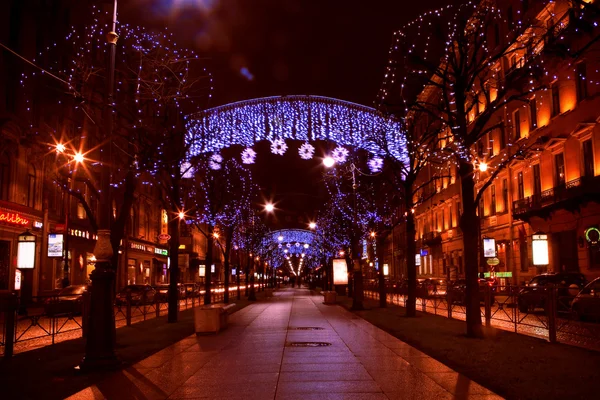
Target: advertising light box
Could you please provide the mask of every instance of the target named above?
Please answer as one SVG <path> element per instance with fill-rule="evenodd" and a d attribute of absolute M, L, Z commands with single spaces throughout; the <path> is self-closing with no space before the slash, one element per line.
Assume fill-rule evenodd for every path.
<path fill-rule="evenodd" d="M 344 285 L 348 284 L 348 274 L 347 267 L 345 259 L 333 259 L 333 271 L 334 285 Z"/>
<path fill-rule="evenodd" d="M 483 238 L 483 243 L 484 257 L 488 257 L 493 258 L 491 257 L 496 257 L 496 248 L 495 239 L 491 238 Z"/>
<path fill-rule="evenodd" d="M 63 240 L 64 234 L 48 234 L 48 257 L 63 257 Z"/>

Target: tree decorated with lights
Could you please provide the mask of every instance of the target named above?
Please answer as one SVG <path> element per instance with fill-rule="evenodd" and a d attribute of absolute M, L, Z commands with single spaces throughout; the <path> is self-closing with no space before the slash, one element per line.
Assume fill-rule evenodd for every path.
<path fill-rule="evenodd" d="M 399 94 L 407 116 L 418 112 L 421 116 L 414 124 L 436 125 L 448 133 L 437 155 L 446 154 L 446 159 L 456 164 L 462 196 L 462 214 L 458 225 L 462 229 L 466 282 L 466 316 L 468 336 L 482 336 L 481 319 L 478 295 L 478 258 L 480 217 L 477 213 L 478 204 L 485 190 L 505 166 L 515 158 L 523 156 L 534 145 L 525 134 L 508 140 L 505 147 L 492 159 L 493 147 L 488 148 L 482 141 L 489 135 L 495 135 L 504 141 L 503 129 L 521 123 L 502 118 L 513 107 L 530 106 L 531 100 L 539 93 L 545 92 L 554 78 L 549 69 L 561 64 L 575 72 L 575 63 L 581 55 L 574 47 L 585 50 L 586 46 L 569 41 L 569 35 L 587 36 L 581 26 L 590 26 L 589 20 L 594 18 L 587 7 L 565 1 L 544 1 L 530 7 L 524 2 L 518 6 L 518 14 L 514 14 L 512 7 L 505 9 L 493 1 L 471 1 L 459 6 L 449 6 L 430 12 L 405 26 L 395 34 L 390 53 L 390 60 L 378 100 L 381 105 Z M 557 53 L 562 54 L 559 62 L 551 57 Z M 488 159 L 493 166 L 488 169 Z"/>
<path fill-rule="evenodd" d="M 213 249 L 216 243 L 222 252 L 224 259 L 225 283 L 225 301 L 229 302 L 230 255 L 234 244 L 244 248 L 243 244 L 234 243 L 235 232 L 246 220 L 253 199 L 256 194 L 255 186 L 252 181 L 252 176 L 250 171 L 234 159 L 225 160 L 218 153 L 207 157 L 203 164 L 198 164 L 191 181 L 191 189 L 189 193 L 189 207 L 194 210 L 190 216 L 195 226 L 207 239 L 205 279 L 206 283 L 205 304 L 211 304 L 211 285 L 212 275 L 211 266 L 214 258 Z"/>

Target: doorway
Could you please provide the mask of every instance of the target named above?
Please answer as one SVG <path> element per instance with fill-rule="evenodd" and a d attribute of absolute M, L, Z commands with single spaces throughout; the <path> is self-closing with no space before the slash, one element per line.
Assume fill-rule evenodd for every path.
<path fill-rule="evenodd" d="M 557 232 L 552 234 L 553 243 L 553 252 L 555 264 L 554 270 L 557 272 L 579 272 L 578 258 L 577 237 L 575 230 L 565 231 Z"/>

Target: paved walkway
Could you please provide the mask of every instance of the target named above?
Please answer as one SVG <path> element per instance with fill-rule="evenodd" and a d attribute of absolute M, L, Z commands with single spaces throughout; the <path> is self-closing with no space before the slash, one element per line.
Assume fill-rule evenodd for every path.
<path fill-rule="evenodd" d="M 189 337 L 147 358 L 136 365 L 74 395 L 69 399 L 194 399 L 199 398 L 222 399 L 419 399 L 500 399 L 496 395 L 412 347 L 338 306 L 322 305 L 322 296 L 310 296 L 306 289 L 284 289 L 276 293 L 273 299 L 251 305 L 232 315 L 229 328 L 217 335 Z M 294 347 L 293 342 L 327 342 L 332 346 L 314 347 Z M 323 328 L 317 330 L 297 328 Z"/>

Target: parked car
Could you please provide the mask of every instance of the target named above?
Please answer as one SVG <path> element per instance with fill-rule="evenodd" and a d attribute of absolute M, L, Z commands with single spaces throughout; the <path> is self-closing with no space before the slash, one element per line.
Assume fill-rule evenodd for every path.
<path fill-rule="evenodd" d="M 448 290 L 448 294 L 450 301 L 454 304 L 458 304 L 465 305 L 466 279 L 459 279 L 450 283 Z M 480 303 L 485 303 L 485 296 L 488 286 L 490 291 L 491 297 L 491 304 L 495 303 L 495 295 L 497 290 L 497 286 L 494 280 L 486 279 L 478 279 L 479 289 L 479 299 Z"/>
<path fill-rule="evenodd" d="M 577 295 L 573 300 L 571 307 L 571 311 L 576 319 L 585 320 L 590 320 L 600 322 L 600 278 L 597 278 L 585 286 Z"/>
<path fill-rule="evenodd" d="M 519 311 L 524 313 L 533 311 L 538 308 L 546 309 L 547 304 L 548 289 L 549 285 L 554 285 L 557 289 L 557 311 L 562 312 L 569 312 L 571 307 L 571 302 L 575 296 L 586 285 L 586 279 L 582 274 L 574 272 L 561 272 L 559 273 L 548 273 L 539 275 L 531 279 L 525 288 L 521 289 L 517 299 Z"/>
<path fill-rule="evenodd" d="M 46 299 L 44 306 L 45 311 L 47 315 L 70 314 L 81 314 L 83 309 L 83 293 L 87 290 L 87 285 L 71 285 L 62 289 L 55 295 Z"/>
<path fill-rule="evenodd" d="M 157 294 L 156 290 L 149 285 L 127 285 L 117 294 L 115 303 L 118 305 L 123 305 L 127 304 L 127 299 L 129 294 L 131 300 L 131 304 L 134 305 L 150 304 L 155 302 Z"/>
<path fill-rule="evenodd" d="M 417 297 L 421 298 L 436 297 L 442 297 L 446 295 L 447 287 L 447 283 L 446 279 L 442 278 L 418 278 L 417 281 Z"/>
<path fill-rule="evenodd" d="M 185 297 L 189 298 L 192 297 L 199 297 L 200 293 L 200 285 L 197 283 L 185 283 L 183 286 L 183 290 Z"/>

